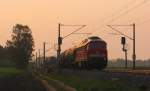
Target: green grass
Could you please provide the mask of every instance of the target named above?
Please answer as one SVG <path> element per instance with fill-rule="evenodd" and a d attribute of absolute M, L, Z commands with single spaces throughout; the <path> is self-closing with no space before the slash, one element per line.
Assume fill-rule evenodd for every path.
<path fill-rule="evenodd" d="M 12 67 L 0 67 L 0 86 L 3 86 L 1 87 L 0 87 L 0 91 L 46 91 L 44 87 L 43 86 L 40 81 L 35 78 L 34 77 L 30 71 L 26 69 L 19 69 Z"/>
<path fill-rule="evenodd" d="M 12 61 L 5 59 L 0 59 L 0 67 L 10 67 L 15 66 L 15 63 Z"/>
<path fill-rule="evenodd" d="M 20 74 L 24 72 L 24 70 L 22 70 L 12 67 L 0 67 L 0 77 L 14 76 Z"/>
<path fill-rule="evenodd" d="M 138 89 L 133 87 L 127 86 L 129 85 L 124 83 L 120 80 L 110 80 L 98 79 L 100 80 L 92 79 L 89 78 L 88 80 L 87 78 L 85 79 L 78 76 L 71 76 L 54 74 L 50 74 L 47 76 L 46 77 L 50 78 L 48 79 L 54 79 L 59 80 L 72 87 L 76 89 L 78 90 L 76 91 L 141 91 Z M 49 82 L 53 82 L 50 80 L 49 80 Z M 56 82 L 55 85 L 57 85 Z"/>
<path fill-rule="evenodd" d="M 53 80 L 56 80 L 48 76 L 41 75 L 40 78 L 41 78 L 48 81 L 48 83 L 54 87 L 57 91 L 65 91 L 64 87 L 60 86 L 56 81 Z"/>

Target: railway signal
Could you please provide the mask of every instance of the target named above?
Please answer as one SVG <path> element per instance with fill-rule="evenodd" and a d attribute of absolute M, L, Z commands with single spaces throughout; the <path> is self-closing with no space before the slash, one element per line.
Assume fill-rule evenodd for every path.
<path fill-rule="evenodd" d="M 123 50 L 124 53 L 125 51 L 125 68 L 127 68 L 127 47 L 125 46 L 126 44 L 126 38 L 125 37 L 121 37 L 121 43 L 123 46 L 122 50 Z"/>
<path fill-rule="evenodd" d="M 136 40 L 135 33 L 135 23 L 128 25 L 107 25 L 107 26 L 121 35 L 125 36 L 126 37 L 133 41 L 133 52 L 132 56 L 133 62 L 133 68 L 134 70 L 136 65 L 135 64 L 136 58 L 135 45 L 135 38 Z M 133 37 L 131 37 L 127 35 L 125 35 L 125 34 L 121 32 L 117 29 L 111 26 L 121 26 L 128 27 L 126 26 L 131 27 L 129 26 L 133 27 Z"/>
<path fill-rule="evenodd" d="M 121 37 L 121 43 L 123 46 L 122 51 L 125 52 L 125 68 L 127 68 L 127 55 L 128 47 L 126 43 L 126 37 Z M 119 35 L 120 36 L 122 34 L 114 33 L 108 33 L 114 35 Z"/>
<path fill-rule="evenodd" d="M 124 45 L 126 44 L 126 38 L 125 37 L 121 37 L 121 44 Z"/>

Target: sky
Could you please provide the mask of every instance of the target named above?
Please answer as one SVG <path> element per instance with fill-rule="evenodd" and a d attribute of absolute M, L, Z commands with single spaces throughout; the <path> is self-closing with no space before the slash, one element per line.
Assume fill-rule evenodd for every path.
<path fill-rule="evenodd" d="M 47 42 L 46 46 L 47 50 L 52 49 L 47 52 L 47 55 L 52 55 L 56 53 L 56 48 L 55 44 L 57 43 L 58 23 L 66 25 L 87 25 L 77 33 L 92 33 L 91 35 L 73 34 L 63 40 L 62 51 L 72 47 L 80 42 L 84 39 L 90 36 L 98 36 L 107 42 L 108 54 L 109 59 L 124 58 L 124 53 L 122 50 L 122 46 L 120 40 L 121 35 L 113 35 L 110 33 L 117 33 L 106 25 L 129 25 L 135 23 L 136 25 L 136 51 L 137 59 L 146 59 L 150 58 L 150 47 L 149 49 L 150 44 L 149 40 L 150 30 L 150 11 L 149 13 L 150 5 L 150 0 L 0 0 L 0 44 L 5 46 L 6 41 L 11 39 L 12 29 L 13 26 L 18 23 L 25 25 L 27 25 L 31 28 L 35 42 L 35 52 L 43 48 L 43 42 Z M 131 26 L 123 26 L 121 27 L 114 27 L 123 33 L 131 37 L 132 37 L 133 33 Z M 77 27 L 61 26 L 61 35 L 62 37 L 70 33 L 80 27 L 80 26 Z M 131 59 L 132 57 L 132 40 L 128 39 L 127 38 L 128 58 Z"/>

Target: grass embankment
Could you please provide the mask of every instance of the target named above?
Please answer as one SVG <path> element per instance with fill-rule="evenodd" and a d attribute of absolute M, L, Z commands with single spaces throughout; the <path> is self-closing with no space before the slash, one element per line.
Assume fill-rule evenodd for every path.
<path fill-rule="evenodd" d="M 105 79 L 101 79 L 87 78 L 85 77 L 84 79 L 84 77 L 68 75 L 60 74 L 50 74 L 46 76 L 42 76 L 50 82 L 50 84 L 52 84 L 56 86 L 57 86 L 57 82 L 56 84 L 53 80 L 50 79 L 55 79 L 61 81 L 62 83 L 63 81 L 65 85 L 66 84 L 74 88 L 78 91 L 144 91 L 139 89 L 138 88 L 129 86 L 129 84 L 123 82 L 123 80 L 119 79 L 115 79 L 115 78 L 111 80 Z M 62 90 L 57 90 L 60 91 L 64 91 Z"/>
<path fill-rule="evenodd" d="M 0 91 L 46 91 L 42 84 L 41 84 L 39 80 L 35 79 L 33 76 L 28 70 L 24 69 L 18 69 L 14 67 L 0 67 Z"/>
<path fill-rule="evenodd" d="M 22 74 L 26 71 L 24 70 L 19 69 L 12 67 L 0 67 L 0 77 L 8 77 L 15 76 L 21 74 Z"/>

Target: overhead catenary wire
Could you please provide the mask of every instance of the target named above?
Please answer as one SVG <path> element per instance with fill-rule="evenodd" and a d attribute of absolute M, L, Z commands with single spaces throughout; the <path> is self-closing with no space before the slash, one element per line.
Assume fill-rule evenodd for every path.
<path fill-rule="evenodd" d="M 80 27 L 74 31 L 67 35 L 62 38 L 64 39 L 76 32 L 80 30 L 86 26 L 87 25 L 81 25 L 83 26 L 79 25 L 82 27 Z"/>
<path fill-rule="evenodd" d="M 100 21 L 101 25 L 96 29 L 94 29 L 96 32 L 99 27 L 101 28 L 99 29 L 104 28 L 102 27 L 106 25 L 105 21 L 108 20 L 109 20 L 109 21 L 106 23 L 109 24 L 107 23 L 110 22 L 112 19 L 111 20 L 109 19 L 112 18 L 112 15 L 117 15 L 124 11 L 125 9 L 126 11 L 126 8 L 130 6 L 137 1 L 139 0 L 133 0 L 127 3 L 122 7 L 120 7 L 122 8 L 118 10 L 112 14 L 110 14 L 102 19 L 101 21 L 100 19 L 101 23 Z M 104 23 L 105 23 L 105 24 L 104 25 Z M 93 31 L 93 33 L 94 33 L 94 32 Z"/>
<path fill-rule="evenodd" d="M 62 24 L 60 25 L 65 27 L 66 25 L 66 27 L 71 26 L 71 27 L 74 26 L 78 26 L 76 27 L 83 26 L 87 26 L 85 25 L 70 25 Z"/>
<path fill-rule="evenodd" d="M 149 6 L 149 4 L 150 4 L 149 1 L 146 1 L 145 4 L 139 7 L 138 9 L 136 9 L 131 12 L 133 15 L 132 15 L 132 18 L 130 18 L 130 21 L 129 18 L 128 19 L 126 19 L 126 22 L 128 22 L 128 23 L 132 21 L 136 22 L 137 27 L 139 25 L 139 21 L 141 23 L 141 20 L 143 20 L 145 17 L 144 18 L 143 17 L 138 17 L 139 16 L 135 17 L 137 14 L 136 14 L 136 11 L 138 13 L 138 10 L 140 14 L 143 14 L 143 13 L 140 13 L 140 11 L 143 11 L 143 9 L 145 9 L 146 8 L 146 6 Z M 145 12 L 147 14 L 147 12 Z M 140 20 L 140 19 L 142 19 Z M 131 16 L 130 16 L 131 17 Z M 144 21 L 145 21 L 145 20 Z M 142 22 L 143 22 L 143 21 Z"/>
<path fill-rule="evenodd" d="M 143 5 L 147 2 L 148 2 L 148 0 L 144 0 L 138 4 L 137 5 L 133 7 L 128 9 L 122 13 L 111 20 L 109 21 L 112 22 L 118 20 L 119 18 L 125 15 L 139 7 Z"/>
<path fill-rule="evenodd" d="M 114 18 L 110 20 L 104 24 L 103 24 L 99 27 L 97 29 L 95 29 L 97 31 L 97 29 L 101 29 L 104 28 L 105 25 L 107 24 L 110 24 L 112 21 L 115 21 L 117 20 L 123 16 L 127 14 L 130 12 L 141 6 L 149 1 L 148 0 L 143 0 L 142 2 L 139 3 L 140 3 L 134 6 L 134 7 L 129 8 L 123 12 L 122 11 L 125 9 L 120 9 L 118 13 L 116 13 L 118 15 Z M 119 14 L 119 12 L 122 14 Z M 122 12 L 122 13 L 121 12 Z M 107 19 L 107 18 L 106 19 Z M 94 33 L 94 32 L 93 32 Z"/>
<path fill-rule="evenodd" d="M 50 48 L 46 50 L 45 49 L 45 53 L 46 53 L 56 48 L 52 47 Z M 42 56 L 43 52 L 42 50 L 44 49 L 40 49 L 37 51 L 40 51 L 40 56 Z"/>
<path fill-rule="evenodd" d="M 118 30 L 114 28 L 110 25 L 106 25 L 109 27 L 113 30 L 120 34 L 121 35 L 122 35 L 129 38 L 129 39 L 133 40 L 134 39 L 124 34 Z"/>
<path fill-rule="evenodd" d="M 104 18 L 100 20 L 101 22 L 99 23 L 103 23 L 110 18 L 112 18 L 112 15 L 116 15 L 117 14 L 118 15 L 120 13 L 132 4 L 136 2 L 138 0 L 133 0 L 127 3 L 119 9 L 112 14 L 108 14 L 110 15 L 104 17 Z"/>
<path fill-rule="evenodd" d="M 119 11 L 113 14 L 112 15 L 119 15 L 121 12 L 124 12 L 131 8 L 131 7 L 128 7 L 135 3 L 136 1 L 138 1 L 138 0 L 133 0 L 125 5 L 124 7 L 118 10 Z M 115 21 L 114 20 L 116 20 L 113 18 L 109 22 Z M 111 15 L 110 17 L 112 17 Z M 113 16 L 114 18 L 115 16 Z M 116 16 L 117 17 L 117 16 Z"/>

